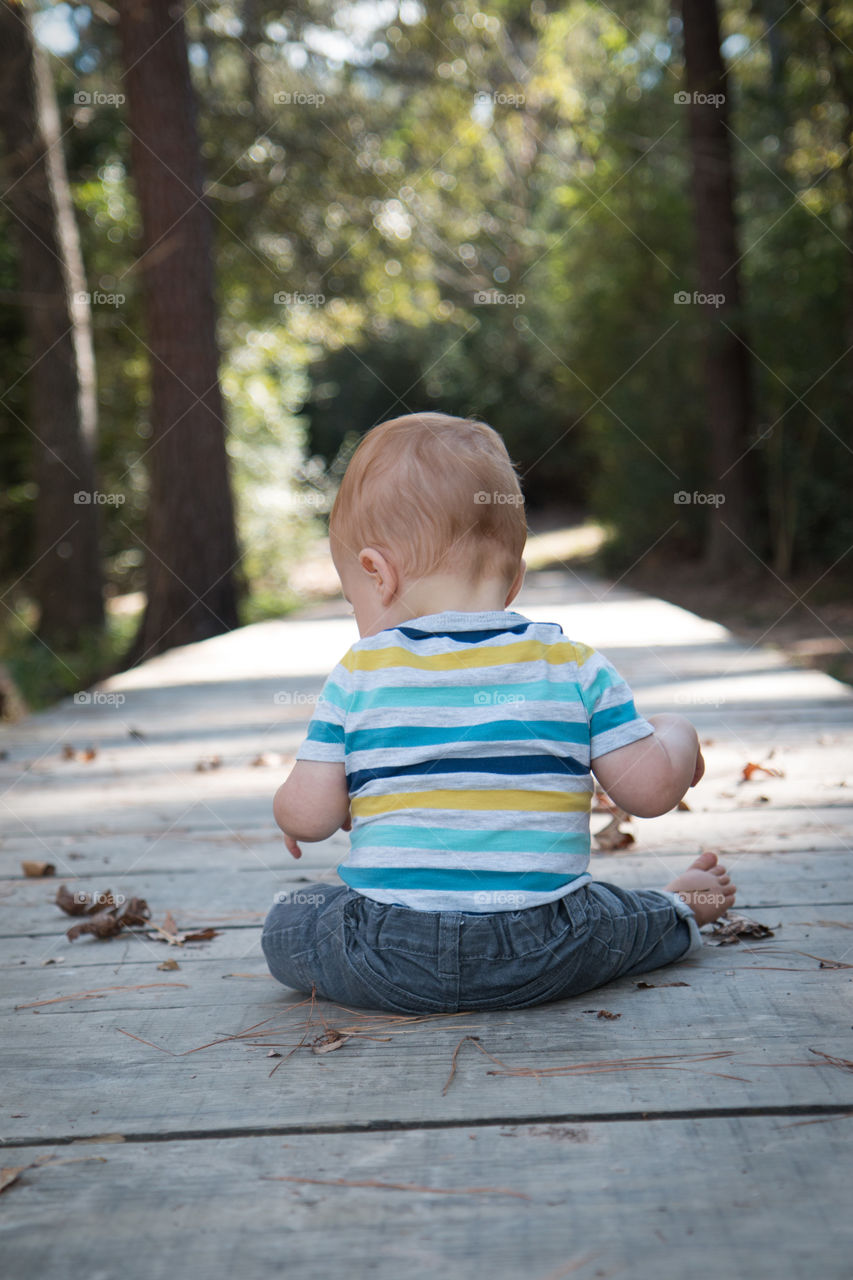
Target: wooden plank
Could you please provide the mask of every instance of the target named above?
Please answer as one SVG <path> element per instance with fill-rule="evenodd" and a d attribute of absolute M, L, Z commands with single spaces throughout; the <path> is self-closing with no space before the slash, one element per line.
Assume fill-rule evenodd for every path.
<path fill-rule="evenodd" d="M 699 958 L 533 1010 L 471 1014 L 412 1024 L 401 1034 L 390 1019 L 378 1014 L 371 1034 L 391 1040 L 352 1039 L 336 1053 L 320 1056 L 300 1048 L 271 1075 L 270 1045 L 284 1054 L 308 1032 L 303 996 L 271 981 L 258 954 L 235 961 L 179 955 L 179 971 L 157 971 L 158 951 L 143 963 L 124 963 L 118 968 L 73 966 L 19 972 L 0 1025 L 8 1082 L 1 1126 L 4 1137 L 35 1142 L 117 1131 L 137 1136 L 259 1129 L 290 1124 L 298 1127 L 408 1123 L 415 1116 L 438 1122 L 774 1107 L 853 1105 L 853 1073 L 831 1065 L 810 1049 L 853 1060 L 849 1010 L 853 970 L 820 968 L 817 956 L 853 963 L 852 911 L 836 926 L 822 926 L 800 912 L 771 942 L 709 949 Z M 651 1068 L 532 1077 L 489 1074 L 500 1069 L 469 1043 L 462 1048 L 455 1081 L 444 1095 L 454 1049 L 463 1035 L 478 1035 L 483 1048 L 511 1068 L 547 1069 L 665 1054 L 700 1055 L 724 1050 L 732 1056 L 704 1061 L 657 1059 Z M 337 1027 L 361 1024 L 360 1016 L 323 1004 L 325 1022 Z M 77 997 L 33 1009 L 8 1007 L 65 995 Z M 252 1036 L 186 1052 L 259 1025 Z M 323 1030 L 319 1014 L 309 1042 Z M 620 1017 L 600 1019 L 601 1008 Z"/>
<path fill-rule="evenodd" d="M 715 1274 L 761 1280 L 798 1280 L 817 1273 L 824 1280 L 848 1280 L 853 1233 L 847 1198 L 853 1166 L 849 1118 L 802 1125 L 783 1116 L 604 1123 L 508 1125 L 322 1135 L 42 1147 L 9 1153 L 9 1164 L 55 1158 L 26 1172 L 1 1198 L 8 1274 L 63 1279 L 114 1274 L 117 1253 L 125 1280 L 166 1280 L 183 1273 L 219 1280 L 263 1280 L 278 1272 L 321 1280 L 340 1271 L 388 1280 L 487 1275 L 496 1280 L 555 1280 L 623 1275 L 679 1280 L 710 1263 Z"/>
<path fill-rule="evenodd" d="M 134 870 L 124 875 L 114 866 L 92 875 L 62 875 L 41 879 L 15 878 L 0 881 L 0 938 L 61 938 L 74 922 L 55 905 L 58 885 L 94 894 L 106 891 L 147 899 L 155 923 L 161 923 L 169 911 L 181 927 L 261 925 L 277 893 L 297 891 L 310 883 L 341 883 L 334 866 L 312 867 L 288 858 L 289 865 L 267 868 L 258 864 L 228 871 L 216 866 L 204 872 L 165 870 L 155 873 Z M 853 868 L 846 853 L 765 855 L 759 852 L 721 852 L 739 889 L 738 907 L 745 911 L 782 904 L 853 902 Z M 653 857 L 632 854 L 592 858 L 591 868 L 596 879 L 632 888 L 663 886 L 689 864 L 693 854 L 661 854 Z"/>

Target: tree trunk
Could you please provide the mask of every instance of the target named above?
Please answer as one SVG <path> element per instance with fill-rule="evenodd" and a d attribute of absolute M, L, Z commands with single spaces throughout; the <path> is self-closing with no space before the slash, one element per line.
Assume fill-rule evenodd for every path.
<path fill-rule="evenodd" d="M 102 629 L 104 621 L 93 454 L 98 419 L 90 311 L 77 229 L 61 145 L 58 111 L 49 66 L 33 38 L 25 9 L 9 0 L 0 0 L 0 124 L 7 151 L 3 201 L 14 217 L 19 251 L 18 276 L 30 358 L 28 372 L 29 430 L 33 437 L 33 473 L 38 487 L 31 582 L 39 612 L 38 635 L 49 646 L 62 649 L 75 648 Z"/>
<path fill-rule="evenodd" d="M 234 573 L 238 558 L 218 370 L 210 214 L 202 195 L 201 161 L 181 2 L 170 0 L 121 0 L 119 29 L 129 114 L 132 166 L 143 229 L 142 273 L 144 281 L 148 348 L 151 359 L 151 444 L 147 454 L 150 484 L 146 542 L 147 607 L 131 661 L 226 631 L 238 625 Z"/>
<path fill-rule="evenodd" d="M 716 0 L 682 0 L 689 128 L 700 294 L 725 298 L 721 305 L 702 303 L 707 321 L 704 334 L 707 418 L 710 435 L 710 486 L 725 499 L 721 505 L 709 505 L 710 521 L 707 537 L 707 566 L 717 572 L 727 572 L 743 561 L 750 533 L 748 509 L 751 474 L 750 452 L 752 420 L 750 360 L 746 342 L 740 281 L 738 240 L 734 209 L 734 180 L 728 118 L 727 79 L 721 53 Z"/>

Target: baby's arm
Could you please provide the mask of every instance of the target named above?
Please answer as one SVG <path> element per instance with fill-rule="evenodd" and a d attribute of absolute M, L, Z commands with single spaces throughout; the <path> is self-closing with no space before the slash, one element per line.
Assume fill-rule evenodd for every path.
<path fill-rule="evenodd" d="M 592 770 L 605 792 L 618 806 L 638 817 L 656 817 L 673 809 L 689 787 L 701 780 L 705 768 L 695 728 L 682 716 L 670 712 L 647 718 L 655 729 L 655 733 L 598 757 L 592 762 Z"/>
<path fill-rule="evenodd" d="M 297 760 L 289 776 L 276 792 L 273 809 L 276 822 L 284 833 L 286 846 L 294 858 L 302 857 L 298 840 L 309 842 L 326 839 L 340 828 L 349 829 L 349 798 L 344 764 L 304 760 Z"/>

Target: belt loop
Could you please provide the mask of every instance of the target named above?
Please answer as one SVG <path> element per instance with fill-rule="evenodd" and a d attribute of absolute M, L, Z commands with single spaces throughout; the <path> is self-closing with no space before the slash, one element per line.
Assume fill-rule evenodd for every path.
<path fill-rule="evenodd" d="M 463 918 L 461 913 L 453 911 L 443 911 L 439 913 L 437 969 L 439 976 L 445 980 L 450 989 L 446 996 L 458 1009 L 460 981 L 460 949 Z"/>

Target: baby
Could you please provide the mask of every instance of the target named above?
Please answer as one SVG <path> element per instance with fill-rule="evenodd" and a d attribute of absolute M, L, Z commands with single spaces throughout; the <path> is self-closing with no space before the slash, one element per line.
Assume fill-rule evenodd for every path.
<path fill-rule="evenodd" d="M 640 716 L 627 685 L 603 655 L 566 637 L 558 624 L 534 622 L 509 609 L 523 582 L 526 524 L 519 482 L 500 435 L 480 422 L 420 412 L 386 422 L 364 435 L 346 472 L 330 517 L 331 553 L 361 636 L 328 677 L 292 772 L 275 795 L 274 814 L 292 856 L 301 857 L 299 842 L 324 840 L 340 828 L 351 831 L 351 849 L 338 869 L 343 885 L 312 884 L 276 902 L 265 921 L 261 945 L 272 973 L 282 984 L 348 1005 L 407 1013 L 519 1008 L 568 997 L 678 960 L 702 948 L 699 926 L 718 918 L 734 903 L 735 887 L 714 853 L 705 852 L 663 890 L 632 891 L 591 880 L 589 818 L 594 775 L 613 802 L 635 815 L 649 818 L 670 811 L 705 772 L 696 731 L 681 715 Z"/>

